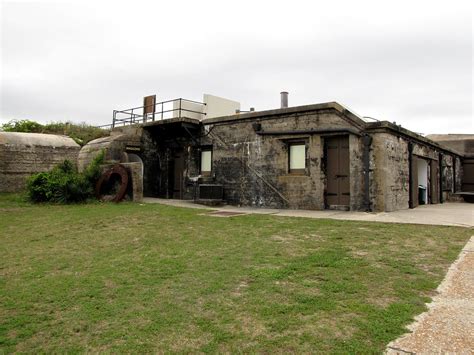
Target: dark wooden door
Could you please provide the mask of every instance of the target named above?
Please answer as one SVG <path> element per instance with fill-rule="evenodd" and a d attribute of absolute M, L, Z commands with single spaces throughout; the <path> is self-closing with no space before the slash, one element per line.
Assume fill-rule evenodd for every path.
<path fill-rule="evenodd" d="M 178 199 L 182 199 L 183 182 L 184 160 L 184 155 L 182 151 L 180 151 L 175 153 L 174 157 L 173 178 L 173 198 Z"/>
<path fill-rule="evenodd" d="M 418 206 L 419 204 L 418 180 L 418 160 L 416 156 L 412 154 L 411 157 L 411 164 L 410 168 L 411 172 L 411 178 L 410 185 L 411 189 L 410 204 L 410 208 L 414 208 Z"/>
<path fill-rule="evenodd" d="M 335 206 L 349 206 L 350 202 L 350 184 L 349 161 L 349 136 L 338 136 L 326 139 L 327 180 L 326 199 L 328 207 Z"/>
<path fill-rule="evenodd" d="M 474 192 L 474 159 L 470 158 L 464 158 L 462 165 L 463 170 L 463 174 L 462 185 L 461 191 L 468 192 Z"/>

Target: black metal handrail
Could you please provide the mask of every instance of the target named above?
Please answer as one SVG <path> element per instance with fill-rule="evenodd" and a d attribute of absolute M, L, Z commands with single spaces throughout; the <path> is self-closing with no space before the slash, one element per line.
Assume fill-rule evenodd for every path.
<path fill-rule="evenodd" d="M 136 107 L 123 110 L 113 110 L 113 120 L 111 125 L 111 129 L 117 126 L 121 126 L 144 123 L 151 121 L 167 119 L 170 113 L 174 112 L 178 112 L 178 118 L 186 117 L 183 113 L 190 113 L 197 114 L 204 117 L 206 113 L 189 109 L 183 107 L 183 102 L 191 103 L 203 106 L 207 104 L 201 102 L 180 98 L 177 99 L 169 100 L 156 103 L 149 105 Z M 179 102 L 179 108 L 164 109 L 166 104 L 174 103 L 175 102 Z M 153 112 L 144 113 L 148 107 L 151 107 L 155 105 Z M 137 113 L 141 109 L 141 114 Z"/>

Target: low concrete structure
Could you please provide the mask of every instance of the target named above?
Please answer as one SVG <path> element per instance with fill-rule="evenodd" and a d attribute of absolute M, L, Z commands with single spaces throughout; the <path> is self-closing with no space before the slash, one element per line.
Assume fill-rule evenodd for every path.
<path fill-rule="evenodd" d="M 0 192 L 11 192 L 23 190 L 26 180 L 31 174 L 50 170 L 56 165 L 66 159 L 76 162 L 80 147 L 74 140 L 69 137 L 49 134 L 29 133 L 5 132 L 0 132 Z"/>
<path fill-rule="evenodd" d="M 143 184 L 144 168 L 142 159 L 136 153 L 140 152 L 141 143 L 140 136 L 142 131 L 129 127 L 127 134 L 123 134 L 118 130 L 114 131 L 110 136 L 96 139 L 90 142 L 80 150 L 77 161 L 79 171 L 83 171 L 99 153 L 104 152 L 104 159 L 105 163 L 102 167 L 104 170 L 111 167 L 116 164 L 120 164 L 127 170 L 130 181 L 127 193 L 128 198 L 136 202 L 140 202 L 143 197 Z"/>
<path fill-rule="evenodd" d="M 416 207 L 420 204 L 435 204 L 452 199 L 462 187 L 462 165 L 463 153 L 410 131 L 390 122 L 368 122 L 345 107 L 335 102 L 284 108 L 258 112 L 240 113 L 219 117 L 187 117 L 187 111 L 177 111 L 173 118 L 132 124 L 142 117 L 132 113 L 127 121 L 133 125 L 114 128 L 113 135 L 122 137 L 121 150 L 126 153 L 131 150 L 142 159 L 144 166 L 144 196 L 190 200 L 221 200 L 233 205 L 273 208 L 307 209 L 314 210 L 332 209 L 358 211 L 392 211 Z M 109 137 L 114 143 L 117 138 Z M 109 147 L 118 145 L 110 142 Z"/>

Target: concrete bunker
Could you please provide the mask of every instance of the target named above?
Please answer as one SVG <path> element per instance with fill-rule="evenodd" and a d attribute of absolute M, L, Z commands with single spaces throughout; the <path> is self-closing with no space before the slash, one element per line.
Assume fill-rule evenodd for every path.
<path fill-rule="evenodd" d="M 51 170 L 54 166 L 67 159 L 75 162 L 79 153 L 80 147 L 74 140 L 69 137 L 49 134 L 10 132 L 0 132 L 0 192 L 12 192 L 19 191 L 25 188 L 26 179 L 32 174 Z"/>
<path fill-rule="evenodd" d="M 134 154 L 143 161 L 143 190 L 145 196 L 193 200 L 220 201 L 235 205 L 276 208 L 315 209 L 334 209 L 360 211 L 391 211 L 415 207 L 422 203 L 438 203 L 453 199 L 461 187 L 463 154 L 443 145 L 387 121 L 368 122 L 338 103 L 333 102 L 263 111 L 242 111 L 237 103 L 229 101 L 224 110 L 213 110 L 211 101 L 202 103 L 181 99 L 162 102 L 152 101 L 156 108 L 141 115 L 135 113 L 141 109 L 114 111 L 113 134 L 123 138 L 118 152 L 122 155 L 133 146 L 136 151 L 127 156 L 129 160 L 135 159 Z M 163 110 L 164 105 L 171 105 L 171 110 Z M 220 116 L 206 115 L 217 111 Z M 119 111 L 123 118 L 115 119 Z M 240 108 L 234 112 L 229 112 L 236 107 Z"/>
<path fill-rule="evenodd" d="M 99 153 L 104 152 L 104 164 L 102 167 L 104 174 L 103 176 L 107 181 L 100 180 L 96 189 L 96 196 L 102 196 L 104 192 L 100 185 L 114 185 L 114 179 L 120 174 L 113 174 L 107 175 L 115 170 L 120 170 L 122 167 L 127 173 L 127 183 L 122 195 L 126 195 L 131 199 L 135 201 L 141 201 L 143 197 L 143 180 L 145 168 L 143 161 L 140 156 L 140 140 L 136 135 L 119 132 L 115 132 L 112 135 L 94 140 L 85 145 L 80 151 L 77 159 L 79 171 L 83 171 Z M 109 196 L 104 199 L 110 199 Z"/>

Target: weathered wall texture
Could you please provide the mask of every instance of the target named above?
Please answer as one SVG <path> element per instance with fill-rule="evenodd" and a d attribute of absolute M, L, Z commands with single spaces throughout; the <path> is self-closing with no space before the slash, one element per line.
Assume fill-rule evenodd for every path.
<path fill-rule="evenodd" d="M 0 132 L 0 192 L 12 192 L 22 190 L 25 186 L 26 179 L 34 173 L 43 172 L 50 170 L 55 166 L 66 159 L 76 162 L 80 146 L 69 137 L 45 134 L 29 133 Z"/>
<path fill-rule="evenodd" d="M 91 141 L 84 146 L 80 151 L 77 159 L 77 163 L 79 171 L 83 171 L 100 152 L 104 151 L 105 155 L 105 161 L 112 163 L 115 162 L 123 162 L 127 158 L 123 155 L 126 150 L 127 146 L 135 146 L 140 147 L 141 132 L 138 134 L 127 134 L 116 131 L 113 135 L 96 139 Z"/>
<path fill-rule="evenodd" d="M 365 182 L 363 162 L 363 151 L 364 149 L 363 140 L 358 137 L 359 136 L 351 135 L 349 137 L 349 144 L 350 148 L 349 152 L 350 156 L 350 176 L 351 180 L 350 187 L 350 209 L 356 211 L 360 210 L 364 210 L 367 208 L 364 204 L 365 186 Z"/>
<path fill-rule="evenodd" d="M 125 198 L 127 200 L 131 200 L 135 202 L 141 202 L 143 199 L 143 183 L 142 164 L 138 162 L 130 162 L 126 163 L 119 163 L 127 171 L 129 178 L 129 182 L 126 193 Z M 103 173 L 117 164 L 115 163 L 102 164 L 101 168 Z"/>
<path fill-rule="evenodd" d="M 463 171 L 462 166 L 462 162 L 460 157 L 458 156 L 457 156 L 454 161 L 455 163 L 455 170 L 454 174 L 455 178 L 454 188 L 454 192 L 457 192 L 462 190 Z"/>
<path fill-rule="evenodd" d="M 409 175 L 408 152 L 408 143 L 403 139 L 391 134 L 385 133 L 377 133 L 373 135 L 371 151 L 371 178 L 370 191 L 372 210 L 377 211 L 392 211 L 400 209 L 405 209 L 409 207 Z"/>
<path fill-rule="evenodd" d="M 370 125 L 349 117 L 343 112 L 327 108 L 311 111 L 272 113 L 266 115 L 232 116 L 200 122 L 177 120 L 146 125 L 141 129 L 136 127 L 115 131 L 116 135 L 125 134 L 127 138 L 111 138 L 98 142 L 97 148 L 106 142 L 112 155 L 118 157 L 128 144 L 139 145 L 139 155 L 144 161 L 144 196 L 190 199 L 196 198 L 195 181 L 199 173 L 201 148 L 212 146 L 212 175 L 199 178 L 199 183 L 221 184 L 224 188 L 224 199 L 226 203 L 238 205 L 274 208 L 287 208 L 320 210 L 328 207 L 325 199 L 327 182 L 326 169 L 326 147 L 328 136 L 345 135 L 349 136 L 350 210 L 366 210 L 366 201 L 372 211 L 391 211 L 409 208 L 410 196 L 410 147 L 413 147 L 413 156 L 429 160 L 430 169 L 440 170 L 432 182 L 444 190 L 442 194 L 445 200 L 461 188 L 462 165 L 458 156 L 411 132 L 386 122 Z M 291 142 L 303 142 L 306 146 L 306 168 L 303 174 L 291 174 L 288 170 L 288 147 Z M 368 137 L 373 139 L 369 150 L 368 192 L 365 191 L 366 181 L 364 167 L 364 141 L 368 142 Z M 182 156 L 182 169 L 177 171 L 175 165 Z M 439 189 L 434 189 L 430 192 L 439 197 Z M 176 189 L 177 180 L 181 188 Z"/>
<path fill-rule="evenodd" d="M 313 133 L 299 133 L 272 135 L 260 135 L 255 132 L 254 123 L 261 124 L 260 130 L 264 132 L 280 132 L 319 129 L 353 129 L 353 126 L 338 115 L 330 112 L 286 115 L 269 118 L 235 121 L 212 125 L 207 128 L 211 131 L 202 144 L 213 144 L 213 167 L 216 177 L 216 182 L 224 185 L 226 201 L 231 203 L 252 206 L 277 208 L 324 209 L 325 171 L 324 162 L 324 135 Z M 355 177 L 351 186 L 351 208 L 358 209 L 363 203 L 363 182 L 360 172 L 362 168 L 362 145 L 358 136 L 350 135 L 350 175 Z M 293 141 L 304 141 L 307 147 L 306 170 L 304 175 L 288 174 L 288 143 Z"/>
<path fill-rule="evenodd" d="M 410 177 L 408 140 L 395 134 L 379 132 L 373 134 L 373 140 L 371 150 L 371 178 L 370 193 L 373 211 L 391 211 L 409 208 Z M 442 161 L 440 166 L 439 162 L 440 150 L 420 142 L 412 141 L 413 147 L 413 156 L 427 160 L 430 172 L 429 189 L 430 203 L 439 203 L 440 186 L 442 190 L 443 201 L 451 200 L 456 188 L 460 188 L 460 182 L 462 176 L 460 158 L 449 152 L 441 152 Z M 439 170 L 436 174 L 431 171 L 431 163 Z"/>

